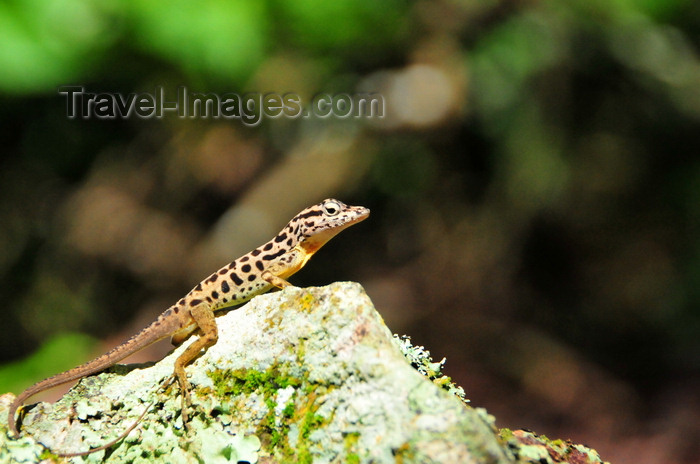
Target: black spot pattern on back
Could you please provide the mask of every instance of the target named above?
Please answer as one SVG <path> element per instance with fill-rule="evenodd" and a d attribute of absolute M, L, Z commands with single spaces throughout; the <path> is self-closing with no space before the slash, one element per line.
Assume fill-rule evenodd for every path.
<path fill-rule="evenodd" d="M 230 277 L 237 286 L 240 286 L 243 282 L 243 281 L 235 272 L 231 272 Z"/>
<path fill-rule="evenodd" d="M 262 251 L 258 249 L 254 249 L 256 250 L 253 250 L 250 254 L 255 257 L 256 256 L 258 256 L 261 252 Z"/>
<path fill-rule="evenodd" d="M 272 249 L 273 245 L 272 243 L 268 243 L 264 246 L 263 251 L 270 251 L 268 250 Z"/>
<path fill-rule="evenodd" d="M 252 281 L 256 280 L 257 277 L 253 274 L 250 274 L 248 277 L 248 281 L 252 282 Z"/>
<path fill-rule="evenodd" d="M 259 271 L 263 271 L 264 270 L 264 266 L 263 262 L 258 260 L 255 263 L 256 266 Z"/>
<path fill-rule="evenodd" d="M 280 243 L 284 241 L 287 237 L 287 234 L 283 232 L 284 233 L 281 233 L 277 236 L 276 236 L 274 240 L 276 243 Z"/>
<path fill-rule="evenodd" d="M 192 307 L 196 306 L 202 303 L 202 300 L 198 299 L 194 299 L 190 301 L 189 305 Z"/>
<path fill-rule="evenodd" d="M 284 254 L 285 252 L 286 251 L 282 249 L 278 251 L 278 252 L 263 256 L 262 259 L 268 261 L 280 256 Z"/>
<path fill-rule="evenodd" d="M 247 273 L 251 271 L 251 265 L 249 264 L 245 264 L 245 265 L 241 267 L 241 271 Z"/>
<path fill-rule="evenodd" d="M 230 287 L 227 281 L 223 280 L 221 284 L 221 290 L 223 293 L 227 293 L 230 291 Z"/>
<path fill-rule="evenodd" d="M 212 291 L 211 296 L 214 299 L 218 299 L 219 297 L 219 295 L 217 291 Z"/>

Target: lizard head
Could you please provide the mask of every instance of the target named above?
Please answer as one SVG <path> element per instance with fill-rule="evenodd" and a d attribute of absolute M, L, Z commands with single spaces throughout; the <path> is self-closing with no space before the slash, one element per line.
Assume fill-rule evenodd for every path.
<path fill-rule="evenodd" d="M 307 208 L 298 214 L 290 223 L 295 230 L 298 225 L 298 233 L 299 245 L 308 253 L 314 253 L 333 237 L 346 228 L 367 218 L 370 213 L 369 209 L 361 206 L 351 206 L 334 199 L 326 199 L 320 203 Z"/>

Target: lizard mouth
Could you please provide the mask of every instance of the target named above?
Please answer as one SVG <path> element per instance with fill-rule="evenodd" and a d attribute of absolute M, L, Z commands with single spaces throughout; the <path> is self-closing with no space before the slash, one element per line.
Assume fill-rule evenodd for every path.
<path fill-rule="evenodd" d="M 356 217 L 348 221 L 348 225 L 350 225 L 355 224 L 364 220 L 369 217 L 370 213 L 370 209 L 363 207 L 355 207 L 355 211 L 353 211 L 353 212 Z"/>
<path fill-rule="evenodd" d="M 358 206 L 352 208 L 347 214 L 342 217 L 338 219 L 338 226 L 335 227 L 336 233 L 337 233 L 343 230 L 368 218 L 370 214 L 370 210 L 367 208 Z"/>

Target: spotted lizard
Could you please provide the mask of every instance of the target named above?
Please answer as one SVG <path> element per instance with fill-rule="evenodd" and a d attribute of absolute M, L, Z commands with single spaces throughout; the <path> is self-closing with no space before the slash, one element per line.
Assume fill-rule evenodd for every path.
<path fill-rule="evenodd" d="M 282 288 L 290 285 L 286 279 L 301 269 L 320 248 L 342 230 L 369 217 L 369 209 L 359 206 L 350 206 L 334 199 L 327 199 L 322 202 L 305 209 L 295 216 L 279 234 L 270 241 L 227 265 L 211 275 L 196 286 L 184 297 L 167 309 L 152 323 L 127 341 L 101 356 L 84 364 L 36 383 L 17 396 L 9 410 L 8 419 L 9 429 L 15 437 L 19 436 L 16 417 L 16 412 L 27 399 L 42 391 L 101 371 L 153 343 L 169 336 L 174 344 L 178 345 L 195 332 L 200 332 L 199 338 L 187 347 L 175 361 L 173 377 L 178 381 L 183 399 L 182 420 L 187 423 L 187 409 L 190 387 L 184 368 L 203 351 L 217 342 L 218 332 L 214 312 L 240 304 L 275 287 Z"/>

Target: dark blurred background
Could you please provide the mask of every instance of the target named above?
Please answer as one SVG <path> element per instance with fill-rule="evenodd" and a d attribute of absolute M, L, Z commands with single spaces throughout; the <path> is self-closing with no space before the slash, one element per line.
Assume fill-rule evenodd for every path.
<path fill-rule="evenodd" d="M 269 239 L 299 210 L 328 196 L 372 208 L 372 217 L 334 240 L 291 280 L 300 287 L 353 279 L 362 283 L 393 332 L 410 335 L 439 359 L 447 357 L 446 369 L 476 406 L 487 407 L 501 427 L 523 428 L 589 445 L 615 464 L 695 463 L 700 452 L 700 113 L 700 3 L 689 0 L 487 1 L 256 0 L 188 2 L 184 1 L 9 0 L 0 4 L 0 289 L 3 315 L 0 342 L 0 391 L 18 391 L 37 380 L 100 354 L 137 331 L 212 271 Z M 86 90 L 118 93 L 149 92 L 161 85 L 170 96 L 182 85 L 194 92 L 294 92 L 308 100 L 316 93 L 378 92 L 386 99 L 384 118 L 277 118 L 252 127 L 237 120 L 189 118 L 68 119 L 60 85 L 84 85 Z M 170 347 L 163 343 L 131 360 L 159 359 Z"/>

